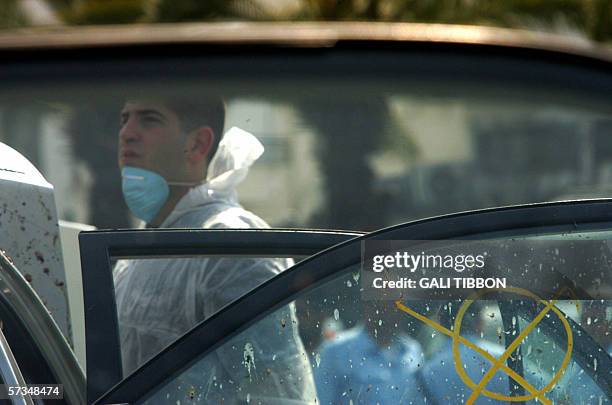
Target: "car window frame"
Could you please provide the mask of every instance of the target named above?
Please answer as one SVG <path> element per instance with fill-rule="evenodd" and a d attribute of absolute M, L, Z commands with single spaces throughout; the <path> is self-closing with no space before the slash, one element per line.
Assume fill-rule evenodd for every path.
<path fill-rule="evenodd" d="M 297 298 L 298 294 L 307 292 L 349 266 L 356 265 L 361 259 L 361 245 L 364 240 L 392 239 L 425 240 L 450 239 L 481 239 L 488 237 L 516 236 L 517 232 L 528 230 L 532 233 L 561 232 L 568 233 L 607 229 L 612 229 L 612 221 L 609 214 L 612 210 L 612 199 L 599 199 L 522 205 L 453 214 L 412 222 L 383 229 L 342 243 L 308 258 L 263 284 L 197 326 L 126 378 L 97 400 L 95 404 L 120 403 L 135 403 L 142 400 L 155 389 L 198 359 L 202 358 L 216 349 L 226 340 L 232 338 L 269 314 Z M 612 375 L 603 382 L 599 378 L 597 383 L 607 395 L 612 396 Z M 612 358 L 602 355 L 598 357 L 600 367 L 612 368 Z M 575 336 L 576 344 L 583 338 L 589 334 Z"/>
<path fill-rule="evenodd" d="M 597 49 L 593 46 L 580 46 L 581 51 L 553 47 L 547 48 L 541 43 L 536 45 L 526 41 L 507 44 L 494 42 L 491 38 L 462 42 L 444 38 L 438 40 L 407 38 L 402 41 L 390 34 L 367 39 L 355 34 L 335 37 L 332 29 L 331 37 L 320 43 L 322 32 L 311 31 L 312 39 L 297 36 L 271 39 L 262 38 L 260 42 L 221 41 L 217 38 L 203 38 L 169 46 L 167 42 L 127 43 L 114 43 L 110 37 L 106 44 L 97 37 L 95 43 L 77 41 L 66 48 L 60 46 L 11 46 L 0 36 L 0 56 L 4 57 L 0 69 L 0 79 L 14 86 L 24 86 L 36 82 L 40 88 L 47 84 L 67 83 L 85 85 L 94 76 L 98 82 L 139 80 L 144 76 L 152 80 L 161 80 L 194 78 L 227 79 L 234 80 L 253 76 L 265 78 L 297 78 L 337 79 L 347 76 L 347 71 L 356 77 L 371 78 L 416 76 L 437 83 L 449 79 L 458 83 L 495 83 L 509 89 L 515 86 L 549 91 L 563 89 L 563 100 L 558 100 L 561 105 L 575 105 L 576 96 L 589 96 L 589 105 L 596 106 L 602 101 L 608 101 L 612 85 L 610 70 L 612 55 L 605 48 Z M 63 95 L 57 93 L 55 101 L 63 101 Z M 65 41 L 65 35 L 58 33 L 62 40 L 58 45 Z M 525 101 L 521 93 L 516 100 Z M 143 65 L 144 58 L 150 62 Z"/>
<path fill-rule="evenodd" d="M 263 229 L 159 229 L 151 229 L 86 231 L 79 234 L 85 315 L 87 395 L 89 403 L 124 378 L 122 370 L 121 355 L 111 259 L 187 257 L 207 256 L 256 257 L 308 257 L 335 245 L 365 234 L 361 232 L 333 230 L 312 230 L 269 228 Z"/>

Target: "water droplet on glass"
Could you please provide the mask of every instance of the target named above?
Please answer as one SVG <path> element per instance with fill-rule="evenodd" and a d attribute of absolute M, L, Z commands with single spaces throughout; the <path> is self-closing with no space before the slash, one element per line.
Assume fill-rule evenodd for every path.
<path fill-rule="evenodd" d="M 243 356 L 243 364 L 247 370 L 247 371 L 249 375 L 249 380 L 251 380 L 251 369 L 255 369 L 254 349 L 251 343 L 246 343 L 244 347 Z"/>
<path fill-rule="evenodd" d="M 339 311 L 336 307 L 336 309 L 334 309 L 334 318 L 337 322 L 339 319 Z"/>

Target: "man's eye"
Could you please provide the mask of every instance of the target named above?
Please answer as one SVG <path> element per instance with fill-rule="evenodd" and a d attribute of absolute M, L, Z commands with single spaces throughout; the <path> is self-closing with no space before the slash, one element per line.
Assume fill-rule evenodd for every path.
<path fill-rule="evenodd" d="M 158 118 L 154 117 L 143 117 L 142 120 L 143 123 L 148 124 L 157 124 L 161 122 Z"/>

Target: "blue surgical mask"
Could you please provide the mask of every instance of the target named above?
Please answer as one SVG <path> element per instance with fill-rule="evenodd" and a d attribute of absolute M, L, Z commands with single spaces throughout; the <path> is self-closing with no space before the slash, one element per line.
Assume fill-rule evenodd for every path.
<path fill-rule="evenodd" d="M 186 186 L 193 186 L 200 183 L 169 182 L 163 177 L 157 173 L 152 171 L 140 168 L 127 166 L 122 169 L 122 189 L 125 200 L 131 212 L 138 218 L 148 223 L 154 219 L 166 202 L 170 193 L 169 185 Z"/>
<path fill-rule="evenodd" d="M 122 189 L 125 201 L 133 214 L 140 219 L 148 223 L 152 221 L 166 202 L 169 195 L 169 187 L 168 182 L 160 175 L 150 170 L 127 166 L 122 169 Z"/>

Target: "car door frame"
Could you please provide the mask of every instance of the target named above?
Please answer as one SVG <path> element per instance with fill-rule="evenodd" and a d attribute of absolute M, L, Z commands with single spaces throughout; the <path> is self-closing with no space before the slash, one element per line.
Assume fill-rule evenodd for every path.
<path fill-rule="evenodd" d="M 385 240 L 402 239 L 415 240 L 472 239 L 477 234 L 479 239 L 514 235 L 519 231 L 529 229 L 530 233 L 561 232 L 567 233 L 606 229 L 612 229 L 612 199 L 590 200 L 535 204 L 491 209 L 450 215 L 403 224 L 388 228 L 342 243 L 308 258 L 255 289 L 196 327 L 114 387 L 95 402 L 96 404 L 119 403 L 135 403 L 176 373 L 188 367 L 196 358 L 204 356 L 217 348 L 226 340 L 236 335 L 275 310 L 295 299 L 296 295 L 310 290 L 349 266 L 357 264 L 361 259 L 361 245 L 364 240 Z M 595 353 L 600 367 L 612 369 L 612 359 L 604 353 Z M 596 381 L 607 395 L 612 395 L 612 375 L 604 381 Z M 587 333 L 575 337 L 577 347 L 584 338 L 589 345 L 595 343 Z"/>
<path fill-rule="evenodd" d="M 333 230 L 271 229 L 148 229 L 80 232 L 79 236 L 85 313 L 87 395 L 89 403 L 123 379 L 116 307 L 111 259 L 120 259 L 210 256 L 255 257 L 303 257 L 310 256 L 337 244 L 363 235 L 363 232 Z"/>

